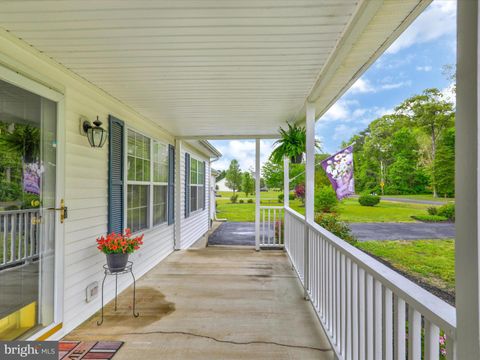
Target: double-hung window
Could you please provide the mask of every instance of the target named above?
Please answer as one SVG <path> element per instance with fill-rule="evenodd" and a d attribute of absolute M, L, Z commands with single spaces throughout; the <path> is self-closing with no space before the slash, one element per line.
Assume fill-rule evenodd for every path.
<path fill-rule="evenodd" d="M 166 222 L 167 208 L 168 166 L 168 153 L 167 146 L 129 129 L 127 135 L 128 142 L 127 149 L 127 226 L 134 232 L 142 230 Z"/>
<path fill-rule="evenodd" d="M 193 212 L 197 210 L 203 209 L 205 205 L 205 162 L 191 158 L 190 165 L 190 210 Z"/>
<path fill-rule="evenodd" d="M 154 140 L 153 143 L 153 212 L 153 226 L 163 223 L 167 220 L 167 202 L 168 180 L 168 172 L 169 168 L 168 159 L 168 149 L 166 145 Z"/>

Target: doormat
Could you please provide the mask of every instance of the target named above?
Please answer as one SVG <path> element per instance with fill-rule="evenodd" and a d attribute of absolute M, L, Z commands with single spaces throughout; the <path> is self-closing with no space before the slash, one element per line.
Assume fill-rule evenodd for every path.
<path fill-rule="evenodd" d="M 122 346 L 124 342 L 118 341 L 59 341 L 59 360 L 64 360 L 96 359 L 111 359 Z"/>

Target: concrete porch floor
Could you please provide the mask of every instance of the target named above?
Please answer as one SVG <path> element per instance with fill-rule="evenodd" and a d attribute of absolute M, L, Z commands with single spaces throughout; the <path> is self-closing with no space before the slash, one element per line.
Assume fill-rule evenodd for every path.
<path fill-rule="evenodd" d="M 302 298 L 303 291 L 283 251 L 256 251 L 249 249 L 218 247 L 180 251 L 175 252 L 137 281 L 137 308 L 141 317 L 133 318 L 131 314 L 131 287 L 120 295 L 117 312 L 113 312 L 113 303 L 107 304 L 104 325 L 97 326 L 98 313 L 66 336 L 64 340 L 120 340 L 126 342 L 114 359 L 324 359 L 334 358 L 328 341 L 309 303 Z"/>

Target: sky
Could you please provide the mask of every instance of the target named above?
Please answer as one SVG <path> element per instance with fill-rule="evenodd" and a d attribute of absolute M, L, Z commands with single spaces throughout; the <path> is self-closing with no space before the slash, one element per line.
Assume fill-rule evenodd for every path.
<path fill-rule="evenodd" d="M 318 119 L 316 125 L 316 136 L 322 143 L 322 152 L 333 153 L 341 149 L 342 142 L 347 141 L 356 133 L 365 129 L 369 123 L 379 117 L 391 113 L 396 106 L 409 97 L 421 93 L 425 88 L 437 87 L 450 96 L 451 82 L 443 72 L 443 66 L 456 64 L 456 0 L 434 0 L 429 6 L 386 51 L 323 116 Z M 255 164 L 255 141 L 246 140 L 210 141 L 223 154 L 222 158 L 213 164 L 214 168 L 220 170 L 227 169 L 232 159 L 237 159 L 243 170 L 253 169 Z M 272 140 L 261 140 L 261 164 L 266 161 L 272 149 Z"/>

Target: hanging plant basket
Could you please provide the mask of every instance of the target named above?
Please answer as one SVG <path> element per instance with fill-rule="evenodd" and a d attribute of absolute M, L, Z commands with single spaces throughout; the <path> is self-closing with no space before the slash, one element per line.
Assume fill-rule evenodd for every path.
<path fill-rule="evenodd" d="M 303 157 L 303 153 L 299 154 L 295 156 L 293 156 L 290 158 L 290 162 L 294 164 L 298 164 L 302 163 Z"/>
<path fill-rule="evenodd" d="M 270 155 L 270 160 L 280 165 L 285 157 L 288 157 L 293 164 L 301 164 L 306 148 L 306 131 L 305 127 L 294 124 L 287 123 L 288 127 L 287 129 L 279 128 L 279 139 L 274 144 L 275 148 Z M 320 145 L 319 141 L 315 141 L 315 147 L 320 150 Z"/>

